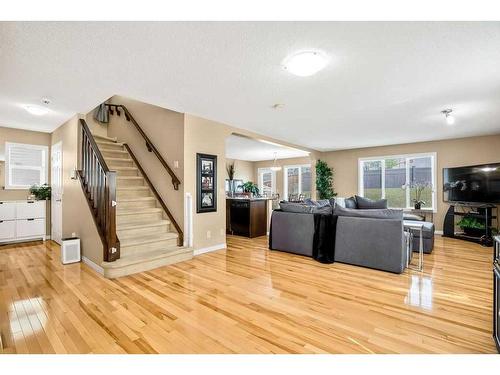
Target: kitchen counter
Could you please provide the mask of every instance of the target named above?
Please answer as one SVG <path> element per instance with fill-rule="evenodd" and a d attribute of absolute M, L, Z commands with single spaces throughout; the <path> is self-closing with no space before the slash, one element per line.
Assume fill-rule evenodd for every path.
<path fill-rule="evenodd" d="M 266 235 L 267 231 L 267 201 L 273 200 L 269 198 L 265 198 L 227 197 L 226 211 L 227 233 L 251 238 Z"/>

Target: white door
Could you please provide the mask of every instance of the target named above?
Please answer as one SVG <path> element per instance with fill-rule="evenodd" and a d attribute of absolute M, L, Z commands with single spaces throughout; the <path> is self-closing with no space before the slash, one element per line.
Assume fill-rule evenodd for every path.
<path fill-rule="evenodd" d="M 62 234 L 62 205 L 63 187 L 62 180 L 63 176 L 62 153 L 62 143 L 60 142 L 51 146 L 51 152 L 51 239 L 61 244 Z"/>

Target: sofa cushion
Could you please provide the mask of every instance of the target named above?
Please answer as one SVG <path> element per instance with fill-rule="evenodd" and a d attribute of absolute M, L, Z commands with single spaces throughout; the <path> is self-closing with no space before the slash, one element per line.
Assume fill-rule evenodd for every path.
<path fill-rule="evenodd" d="M 308 206 L 322 207 L 329 206 L 331 205 L 329 200 L 327 199 L 320 200 L 316 201 L 310 198 L 308 198 L 304 200 L 304 204 Z"/>
<path fill-rule="evenodd" d="M 354 209 L 344 208 L 337 205 L 334 210 L 334 214 L 339 216 L 358 217 L 370 218 L 381 219 L 388 219 L 403 220 L 403 211 L 395 209 Z"/>
<path fill-rule="evenodd" d="M 346 198 L 344 201 L 344 206 L 345 208 L 354 209 L 358 208 L 357 204 L 356 199 L 355 197 L 349 197 L 351 198 Z"/>
<path fill-rule="evenodd" d="M 299 213 L 312 213 L 315 206 L 309 206 L 302 203 L 298 203 L 283 201 L 280 202 L 280 207 L 282 211 L 286 212 Z"/>
<path fill-rule="evenodd" d="M 355 197 L 358 209 L 387 209 L 387 199 L 374 200 L 356 195 Z"/>
<path fill-rule="evenodd" d="M 403 218 L 404 220 L 415 221 L 424 221 L 424 217 L 419 215 L 408 213 L 403 213 Z"/>

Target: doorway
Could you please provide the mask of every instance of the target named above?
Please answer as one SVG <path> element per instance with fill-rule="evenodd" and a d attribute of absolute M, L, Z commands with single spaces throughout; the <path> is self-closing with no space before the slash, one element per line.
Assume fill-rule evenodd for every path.
<path fill-rule="evenodd" d="M 63 170 L 62 159 L 62 142 L 59 142 L 51 146 L 51 239 L 60 244 L 62 239 L 62 203 L 63 191 L 62 174 Z"/>

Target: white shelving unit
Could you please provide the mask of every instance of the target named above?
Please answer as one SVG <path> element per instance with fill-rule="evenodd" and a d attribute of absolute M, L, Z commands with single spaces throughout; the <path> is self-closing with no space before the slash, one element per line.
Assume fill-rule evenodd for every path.
<path fill-rule="evenodd" d="M 30 240 L 39 239 L 46 240 L 46 201 L 0 201 L 0 244 L 12 242 L 20 242 Z"/>

